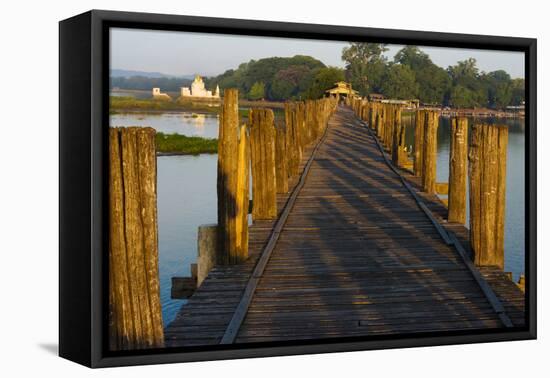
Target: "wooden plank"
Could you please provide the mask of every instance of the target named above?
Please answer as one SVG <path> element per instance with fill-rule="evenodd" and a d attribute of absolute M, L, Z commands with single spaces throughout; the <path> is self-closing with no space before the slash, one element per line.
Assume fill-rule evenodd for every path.
<path fill-rule="evenodd" d="M 403 178 L 399 172 L 393 165 L 386 156 L 382 147 L 376 138 L 375 139 L 378 147 L 386 163 L 394 172 L 401 180 L 403 184 L 416 201 L 418 205 L 424 213 L 428 217 L 443 239 L 447 245 L 453 244 L 452 243 L 445 229 L 436 220 L 431 212 L 426 206 L 408 182 Z M 366 128 L 368 129 L 370 134 L 370 129 Z"/>
<path fill-rule="evenodd" d="M 492 289 L 483 278 L 473 263 L 470 258 L 468 258 L 464 249 L 461 244 L 455 236 L 451 234 L 451 239 L 460 255 L 463 259 L 465 264 L 480 287 L 491 304 L 493 308 L 506 328 L 514 327 L 514 325 L 508 316 L 500 300 L 496 295 Z"/>

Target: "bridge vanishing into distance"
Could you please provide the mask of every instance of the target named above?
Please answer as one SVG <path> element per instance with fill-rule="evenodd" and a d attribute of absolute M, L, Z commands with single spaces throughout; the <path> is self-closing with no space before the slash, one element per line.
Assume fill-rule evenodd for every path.
<path fill-rule="evenodd" d="M 395 164 L 395 145 L 387 150 L 379 124 L 388 114 L 365 115 L 361 104 L 347 103 L 352 106 L 334 105 L 328 114 L 326 123 L 296 155 L 287 150 L 288 160 L 297 159 L 295 169 L 290 162 L 285 167 L 299 173 L 288 178 L 287 189 L 276 194 L 276 216 L 271 219 L 256 218 L 248 228 L 247 255 L 237 259 L 241 263 L 215 265 L 189 298 L 176 317 L 164 330 L 164 342 L 167 347 L 291 340 L 305 340 L 357 336 L 383 335 L 521 327 L 525 324 L 524 293 L 497 264 L 479 264 L 471 247 L 470 232 L 462 222 L 448 221 L 448 206 L 432 191 L 425 191 L 425 183 L 404 164 Z M 255 192 L 253 207 L 259 206 L 260 195 Z M 254 177 L 254 149 L 252 145 L 252 173 Z M 286 113 L 291 123 L 297 121 L 292 114 Z M 392 136 L 399 146 L 399 131 Z M 286 126 L 287 139 L 292 127 Z"/>

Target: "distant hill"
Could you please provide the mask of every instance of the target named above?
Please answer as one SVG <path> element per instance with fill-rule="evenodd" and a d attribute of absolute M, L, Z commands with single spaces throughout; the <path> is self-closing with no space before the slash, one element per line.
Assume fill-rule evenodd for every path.
<path fill-rule="evenodd" d="M 115 69 L 111 69 L 110 75 L 112 79 L 113 78 L 121 77 L 126 78 L 134 77 L 157 78 L 176 78 L 180 79 L 193 80 L 195 75 L 191 74 L 187 75 L 171 75 L 158 72 L 139 71 L 133 70 Z"/>

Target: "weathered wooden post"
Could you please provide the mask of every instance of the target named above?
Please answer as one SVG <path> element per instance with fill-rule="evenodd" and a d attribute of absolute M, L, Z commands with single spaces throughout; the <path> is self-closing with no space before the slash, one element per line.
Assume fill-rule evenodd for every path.
<path fill-rule="evenodd" d="M 470 241 L 471 247 L 474 252 L 474 260 L 479 266 L 482 257 L 481 248 L 481 202 L 482 198 L 481 191 L 481 178 L 483 161 L 482 151 L 483 153 L 483 140 L 482 131 L 483 125 L 475 123 L 472 127 L 472 132 L 468 155 L 469 163 L 468 167 L 469 171 L 469 206 L 470 214 L 469 218 L 470 228 Z"/>
<path fill-rule="evenodd" d="M 468 152 L 468 120 L 464 117 L 452 118 L 451 127 L 451 136 L 449 166 L 449 180 L 448 203 L 448 221 L 466 224 L 466 193 L 468 168 L 467 164 Z"/>
<path fill-rule="evenodd" d="M 391 118 L 389 123 L 388 126 L 389 131 L 388 136 L 388 148 L 391 155 L 392 150 L 393 152 L 394 135 L 396 132 L 396 106 L 394 105 L 390 105 L 390 110 Z"/>
<path fill-rule="evenodd" d="M 388 151 L 391 153 L 393 150 L 394 135 L 396 130 L 395 129 L 396 121 L 395 123 L 396 114 L 396 110 L 394 105 L 389 105 L 390 111 L 390 118 L 387 126 L 388 128 L 388 136 L 387 141 Z"/>
<path fill-rule="evenodd" d="M 304 119 L 304 138 L 302 141 L 302 147 L 304 147 L 310 143 L 313 139 L 313 101 L 309 100 L 305 100 Z"/>
<path fill-rule="evenodd" d="M 276 129 L 276 151 L 275 155 L 276 159 L 276 175 L 277 193 L 288 193 L 288 163 L 287 158 L 286 139 L 286 129 L 284 125 L 280 125 Z"/>
<path fill-rule="evenodd" d="M 199 287 L 210 271 L 216 264 L 217 255 L 216 254 L 218 243 L 217 237 L 218 229 L 217 224 L 206 224 L 198 226 L 198 230 L 197 245 L 198 249 L 197 264 L 197 279 L 196 286 Z"/>
<path fill-rule="evenodd" d="M 294 117 L 295 141 L 293 142 L 296 146 L 297 153 L 295 166 L 293 175 L 299 175 L 299 168 L 303 155 L 303 151 L 304 147 L 307 142 L 307 134 L 305 116 L 305 102 L 295 102 Z"/>
<path fill-rule="evenodd" d="M 312 112 L 313 120 L 313 137 L 311 141 L 312 142 L 316 140 L 318 138 L 319 134 L 320 127 L 319 112 L 319 105 L 318 101 L 313 100 L 315 101 L 312 101 L 313 109 L 313 114 Z"/>
<path fill-rule="evenodd" d="M 423 164 L 422 165 L 422 185 L 425 192 L 432 194 L 436 193 L 436 170 L 437 148 L 437 137 L 438 121 L 439 115 L 437 111 L 427 111 L 424 126 L 424 139 L 422 157 Z"/>
<path fill-rule="evenodd" d="M 424 125 L 426 117 L 425 111 L 421 110 L 417 110 L 415 116 L 415 121 L 414 144 L 414 175 L 418 177 L 422 176 L 423 157 L 422 156 L 424 141 Z"/>
<path fill-rule="evenodd" d="M 395 107 L 394 127 L 392 149 L 392 160 L 395 165 L 399 167 L 403 167 L 407 161 L 407 156 L 405 142 L 405 127 L 402 122 L 402 110 L 400 106 Z"/>
<path fill-rule="evenodd" d="M 298 147 L 297 138 L 297 126 L 295 120 L 296 105 L 292 102 L 286 102 L 284 106 L 285 116 L 286 140 L 286 149 L 288 164 L 287 162 L 288 173 L 290 176 L 294 175 L 296 170 L 297 152 Z"/>
<path fill-rule="evenodd" d="M 235 218 L 236 225 L 235 238 L 235 248 L 229 256 L 229 263 L 234 264 L 244 262 L 248 257 L 248 217 L 250 202 L 250 198 L 249 194 L 250 188 L 250 144 L 247 124 L 242 124 L 239 130 L 239 138 L 237 152 L 237 161 L 236 206 L 237 204 Z"/>
<path fill-rule="evenodd" d="M 504 263 L 504 234 L 505 212 L 506 168 L 508 133 L 508 128 L 504 126 L 476 124 L 472 128 L 472 138 L 469 152 L 470 200 L 470 239 L 472 248 L 474 252 L 474 260 L 477 265 L 494 265 L 503 269 Z"/>
<path fill-rule="evenodd" d="M 383 146 L 383 143 L 384 145 L 385 122 L 386 113 L 384 104 L 379 104 L 380 106 L 380 110 L 378 122 L 379 127 L 378 134 L 380 140 Z"/>
<path fill-rule="evenodd" d="M 253 219 L 275 219 L 277 215 L 276 188 L 275 155 L 275 138 L 274 115 L 272 109 L 250 109 L 249 116 L 252 177 L 253 205 L 252 215 Z"/>
<path fill-rule="evenodd" d="M 383 124 L 382 113 L 379 108 L 376 112 L 375 125 L 376 133 L 377 135 L 381 140 L 382 136 L 382 126 Z"/>
<path fill-rule="evenodd" d="M 109 305 L 110 347 L 114 350 L 123 350 L 159 347 L 164 345 L 163 323 L 160 300 L 160 290 L 158 270 L 157 200 L 156 181 L 156 161 L 155 130 L 151 128 L 110 128 L 109 133 L 109 196 L 110 200 L 109 213 Z"/>
<path fill-rule="evenodd" d="M 302 160 L 302 154 L 307 144 L 308 137 L 307 122 L 306 102 L 302 101 L 296 103 L 295 117 L 295 122 L 297 123 L 296 128 L 300 137 L 298 141 L 298 145 L 300 148 L 300 160 Z M 294 169 L 293 167 L 292 172 L 293 176 L 298 174 L 298 168 Z"/>
<path fill-rule="evenodd" d="M 386 149 L 387 145 L 387 138 L 388 136 L 387 125 L 390 118 L 390 114 L 389 113 L 387 104 L 381 104 L 382 106 L 383 117 L 382 118 L 382 127 L 381 140 L 382 144 Z"/>
<path fill-rule="evenodd" d="M 246 129 L 239 129 L 238 98 L 238 89 L 225 89 L 224 98 L 220 116 L 220 121 L 218 147 L 218 176 L 217 181 L 218 203 L 218 243 L 217 264 L 232 264 L 240 262 L 247 258 L 249 252 L 244 249 L 247 245 L 237 241 L 247 239 L 248 229 L 242 226 L 248 213 L 248 157 L 248 145 Z"/>
<path fill-rule="evenodd" d="M 385 139 L 384 143 L 387 151 L 391 153 L 393 146 L 394 123 L 395 121 L 395 111 L 394 106 L 390 104 L 386 104 L 387 112 L 387 117 L 385 117 L 385 134 L 384 132 Z"/>
<path fill-rule="evenodd" d="M 377 107 L 375 103 L 371 102 L 370 104 L 369 121 L 369 126 L 372 129 L 376 130 L 376 127 Z"/>

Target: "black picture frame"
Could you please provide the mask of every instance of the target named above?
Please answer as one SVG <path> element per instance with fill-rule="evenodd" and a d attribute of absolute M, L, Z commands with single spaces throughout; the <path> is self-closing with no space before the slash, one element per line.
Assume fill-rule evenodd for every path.
<path fill-rule="evenodd" d="M 59 204 L 59 356 L 90 367 L 148 364 L 363 350 L 534 339 L 537 333 L 536 300 L 536 179 L 537 39 L 413 31 L 214 18 L 93 10 L 60 22 L 59 27 L 59 157 L 60 181 Z M 353 41 L 372 41 L 389 43 L 517 51 L 525 52 L 526 86 L 526 215 L 526 327 L 509 331 L 454 332 L 345 339 L 314 342 L 287 342 L 252 345 L 237 345 L 195 348 L 150 350 L 113 353 L 106 348 L 107 273 L 107 211 L 108 189 L 106 183 L 108 138 L 109 32 L 110 27 L 281 37 Z"/>

